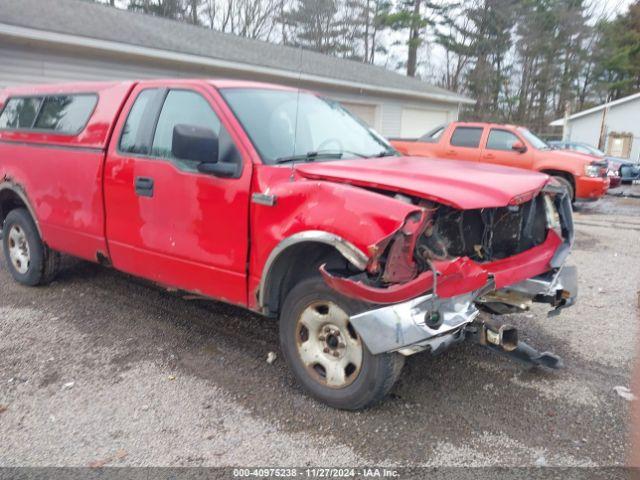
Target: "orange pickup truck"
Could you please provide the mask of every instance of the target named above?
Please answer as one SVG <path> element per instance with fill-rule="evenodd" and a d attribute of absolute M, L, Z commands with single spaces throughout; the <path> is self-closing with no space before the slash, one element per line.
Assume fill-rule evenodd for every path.
<path fill-rule="evenodd" d="M 573 201 L 596 201 L 608 191 L 607 162 L 596 160 L 591 156 L 574 152 L 553 150 L 544 142 L 526 128 L 511 125 L 484 123 L 454 122 L 436 128 L 416 140 L 395 140 L 390 143 L 404 155 L 432 157 L 490 163 L 533 170 L 545 173 L 557 179 L 569 192 Z"/>

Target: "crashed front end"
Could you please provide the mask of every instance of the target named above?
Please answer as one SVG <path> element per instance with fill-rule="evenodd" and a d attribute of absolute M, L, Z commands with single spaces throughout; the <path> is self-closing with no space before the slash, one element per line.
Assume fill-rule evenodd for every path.
<path fill-rule="evenodd" d="M 577 295 L 576 268 L 563 266 L 573 244 L 574 233 L 570 198 L 560 186 L 549 183 L 539 192 L 513 199 L 506 207 L 462 210 L 424 200 L 396 194 L 397 199 L 414 204 L 417 208 L 397 231 L 370 248 L 367 270 L 353 276 L 320 268 L 326 282 L 341 294 L 374 304 L 378 307 L 351 317 L 351 323 L 372 353 L 398 352 L 406 356 L 425 350 L 437 353 L 466 338 L 472 338 L 484 345 L 553 367 L 559 366 L 559 362 L 535 351 L 517 339 L 516 330 L 479 319 L 482 311 L 497 315 L 528 310 L 534 301 L 551 305 L 551 316 L 574 303 Z"/>

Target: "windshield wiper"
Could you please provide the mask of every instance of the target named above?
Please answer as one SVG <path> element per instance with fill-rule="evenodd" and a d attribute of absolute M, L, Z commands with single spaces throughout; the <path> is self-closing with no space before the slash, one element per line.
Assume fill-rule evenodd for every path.
<path fill-rule="evenodd" d="M 304 154 L 298 155 L 294 155 L 282 157 L 277 158 L 275 162 L 278 164 L 297 161 L 313 161 L 317 159 L 330 158 L 342 158 L 342 152 L 323 152 L 311 151 Z"/>
<path fill-rule="evenodd" d="M 395 156 L 397 152 L 396 151 L 395 149 L 387 149 L 382 151 L 377 154 L 372 156 L 372 157 L 379 158 L 389 156 Z"/>
<path fill-rule="evenodd" d="M 310 151 L 305 154 L 280 157 L 274 161 L 278 164 L 299 161 L 307 161 L 311 162 L 317 159 L 341 159 L 346 154 L 354 155 L 363 158 L 367 156 L 360 153 L 347 150 L 336 150 L 334 151 Z"/>

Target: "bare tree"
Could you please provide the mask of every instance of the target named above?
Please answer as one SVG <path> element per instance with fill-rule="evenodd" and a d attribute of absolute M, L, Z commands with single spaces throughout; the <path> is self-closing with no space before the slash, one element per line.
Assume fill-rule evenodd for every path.
<path fill-rule="evenodd" d="M 208 27 L 220 31 L 244 37 L 263 40 L 270 40 L 276 25 L 276 18 L 281 0 L 205 0 L 203 11 Z"/>

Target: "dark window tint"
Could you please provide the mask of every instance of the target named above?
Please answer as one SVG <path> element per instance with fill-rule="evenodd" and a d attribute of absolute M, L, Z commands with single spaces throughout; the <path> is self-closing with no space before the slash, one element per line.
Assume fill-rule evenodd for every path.
<path fill-rule="evenodd" d="M 153 127 L 149 128 L 149 125 L 143 125 L 143 120 L 148 112 L 148 108 L 151 108 L 154 97 L 159 93 L 159 89 L 149 89 L 141 92 L 136 99 L 130 111 L 124 126 L 121 137 L 119 146 L 121 151 L 129 153 L 145 154 L 149 153 L 150 134 Z"/>
<path fill-rule="evenodd" d="M 93 111 L 97 102 L 97 97 L 94 95 L 64 95 L 46 97 L 34 126 L 37 129 L 52 130 L 62 133 L 78 133 L 83 129 Z"/>
<path fill-rule="evenodd" d="M 32 128 L 42 100 L 41 98 L 34 97 L 32 98 L 13 98 L 8 101 L 0 117 L 0 129 L 28 129 Z"/>
<path fill-rule="evenodd" d="M 483 130 L 482 128 L 466 127 L 457 127 L 454 132 L 451 138 L 451 145 L 456 146 L 462 147 L 477 148 L 479 145 Z"/>
<path fill-rule="evenodd" d="M 520 141 L 518 137 L 510 132 L 503 130 L 498 130 L 494 129 L 490 131 L 490 133 L 487 142 L 487 149 L 498 150 L 502 150 L 511 151 L 513 144 Z"/>
<path fill-rule="evenodd" d="M 220 138 L 221 125 L 217 116 L 207 101 L 200 95 L 192 91 L 180 90 L 172 90 L 167 95 L 159 117 L 153 141 L 151 155 L 159 157 L 173 159 L 172 153 L 173 133 L 175 125 L 183 124 L 195 126 L 212 130 Z M 192 162 L 175 159 L 176 163 L 193 169 L 194 165 L 187 165 Z"/>

